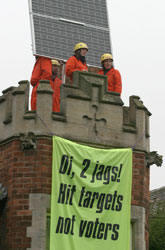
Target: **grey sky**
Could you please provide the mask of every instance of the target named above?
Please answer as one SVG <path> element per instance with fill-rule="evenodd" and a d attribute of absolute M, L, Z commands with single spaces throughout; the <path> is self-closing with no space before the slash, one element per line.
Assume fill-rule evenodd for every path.
<path fill-rule="evenodd" d="M 129 104 L 129 96 L 134 95 L 138 95 L 148 109 L 152 114 L 150 121 L 150 131 L 151 151 L 156 151 L 165 157 L 165 150 L 164 143 L 165 135 L 164 131 L 165 125 L 164 104 L 165 82 L 164 65 L 165 51 L 164 47 L 165 41 L 165 4 L 164 0 L 141 0 L 137 1 L 129 0 L 107 0 L 109 9 L 109 15 L 111 35 L 111 39 L 113 54 L 115 61 L 115 67 L 121 72 L 123 83 L 123 89 L 122 98 L 127 107 Z M 6 0 L 1 3 L 1 13 L 0 17 L 1 29 L 1 41 L 0 39 L 1 57 L 0 65 L 1 71 L 1 75 L 0 96 L 3 90 L 11 86 L 17 86 L 19 80 L 29 80 L 34 63 L 34 58 L 32 54 L 31 39 L 30 25 L 28 7 L 28 0 Z M 165 163 L 162 168 L 157 168 L 154 164 L 151 168 L 150 189 L 153 189 L 165 186 Z"/>

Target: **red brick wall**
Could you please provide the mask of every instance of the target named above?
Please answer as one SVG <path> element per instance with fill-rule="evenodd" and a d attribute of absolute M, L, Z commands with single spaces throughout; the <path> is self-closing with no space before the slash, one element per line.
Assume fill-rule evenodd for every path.
<path fill-rule="evenodd" d="M 149 208 L 149 169 L 146 165 L 146 161 L 145 154 L 143 153 L 134 153 L 133 156 L 133 163 L 132 190 L 132 205 L 135 205 L 144 207 L 146 212 L 146 217 L 145 232 L 146 246 L 146 250 L 150 249 L 149 248 L 149 230 L 148 226 Z"/>
<path fill-rule="evenodd" d="M 37 139 L 37 150 L 26 151 L 22 152 L 21 149 L 20 139 L 14 141 L 8 142 L 3 146 L 0 147 L 0 182 L 8 189 L 8 200 L 3 214 L 0 218 L 0 250 L 25 250 L 31 247 L 31 239 L 26 236 L 27 227 L 31 226 L 32 213 L 29 209 L 29 194 L 34 193 L 50 194 L 51 190 L 51 176 L 52 154 L 52 141 L 49 139 Z M 146 166 L 144 153 L 133 153 L 133 171 L 132 194 L 132 205 L 143 206 L 146 210 L 146 236 L 147 250 L 148 250 L 148 220 L 149 188 L 149 170 Z"/>
<path fill-rule="evenodd" d="M 6 204 L 6 207 L 0 219 L 0 250 L 25 250 L 31 247 L 31 238 L 26 238 L 26 233 L 27 227 L 31 226 L 32 213 L 29 210 L 29 193 L 39 193 L 50 194 L 51 186 L 51 174 L 52 152 L 52 144 L 51 140 L 41 139 L 37 141 L 37 152 L 36 150 L 21 152 L 21 145 L 19 140 L 12 141 L 1 147 L 0 156 L 0 182 L 7 188 L 8 192 L 8 200 Z"/>

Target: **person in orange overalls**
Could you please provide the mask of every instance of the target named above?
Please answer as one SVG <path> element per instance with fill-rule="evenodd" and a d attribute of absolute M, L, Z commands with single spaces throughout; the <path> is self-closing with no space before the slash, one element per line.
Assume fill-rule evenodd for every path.
<path fill-rule="evenodd" d="M 36 56 L 36 62 L 33 69 L 31 78 L 30 82 L 33 87 L 32 93 L 31 96 L 31 110 L 36 110 L 37 98 L 37 89 L 39 85 L 39 81 L 42 80 L 49 80 L 53 90 L 54 90 L 53 97 L 53 105 L 52 110 L 58 112 L 59 112 L 59 107 L 60 89 L 61 81 L 57 76 L 59 69 L 60 64 L 59 63 L 57 60 L 52 60 L 49 58 L 44 57 L 40 56 Z M 55 72 L 54 69 L 54 68 L 56 68 Z M 54 92 L 56 91 L 57 93 Z"/>
<path fill-rule="evenodd" d="M 85 56 L 88 51 L 88 47 L 85 43 L 79 42 L 81 43 L 77 43 L 74 48 L 74 55 L 72 56 L 67 60 L 65 70 L 66 76 L 70 78 L 71 82 L 73 82 L 73 72 L 76 71 L 88 71 L 88 66 L 87 68 L 86 60 Z"/>
<path fill-rule="evenodd" d="M 51 60 L 52 64 L 52 78 L 50 82 L 53 90 L 54 91 L 53 94 L 53 104 L 52 102 L 53 107 L 52 110 L 56 112 L 60 112 L 60 87 L 62 83 L 62 82 L 58 77 L 60 64 L 59 63 L 57 60 Z"/>
<path fill-rule="evenodd" d="M 101 57 L 102 70 L 101 68 L 98 73 L 98 74 L 102 75 L 106 75 L 108 78 L 108 91 L 111 91 L 116 92 L 121 94 L 122 90 L 122 82 L 120 72 L 118 70 L 114 69 L 113 64 L 113 58 L 111 54 L 103 54 Z"/>

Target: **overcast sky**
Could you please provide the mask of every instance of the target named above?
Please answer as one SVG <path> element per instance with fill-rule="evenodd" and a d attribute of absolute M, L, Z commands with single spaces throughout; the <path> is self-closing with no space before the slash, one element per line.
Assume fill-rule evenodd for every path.
<path fill-rule="evenodd" d="M 164 143 L 165 135 L 164 131 L 165 125 L 165 113 L 164 109 L 165 103 L 164 99 L 165 93 L 165 48 L 165 0 L 141 0 L 137 1 L 129 0 L 108 0 L 111 40 L 115 66 L 120 72 L 122 76 L 123 88 L 122 99 L 125 105 L 129 106 L 129 96 L 134 95 L 138 95 L 148 109 L 152 114 L 150 121 L 150 151 L 158 151 L 165 159 L 165 150 Z M 0 19 L 1 31 L 0 46 L 1 56 L 0 65 L 1 73 L 0 96 L 3 90 L 11 86 L 18 86 L 19 80 L 29 80 L 34 63 L 34 58 L 32 54 L 31 37 L 28 4 L 28 0 L 6 0 L 1 3 L 1 12 Z M 151 166 L 150 190 L 165 186 L 165 162 L 161 168 L 154 165 Z"/>

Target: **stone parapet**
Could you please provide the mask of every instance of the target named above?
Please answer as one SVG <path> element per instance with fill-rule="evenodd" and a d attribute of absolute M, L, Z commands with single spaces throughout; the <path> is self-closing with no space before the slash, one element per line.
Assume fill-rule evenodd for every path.
<path fill-rule="evenodd" d="M 48 81 L 41 81 L 37 91 L 37 111 L 30 111 L 28 106 L 29 94 L 29 81 L 20 81 L 17 88 L 12 87 L 4 91 L 0 99 L 0 143 L 13 137 L 17 137 L 21 133 L 26 134 L 31 131 L 37 136 L 52 136 L 53 134 L 82 143 L 104 147 L 127 147 L 142 151 L 149 152 L 149 116 L 151 115 L 138 96 L 130 96 L 130 107 L 125 107 L 120 95 L 117 93 L 107 91 L 107 77 L 93 73 L 81 72 L 75 72 L 73 84 L 62 84 L 61 89 L 60 113 L 52 112 L 52 96 L 53 92 Z"/>

